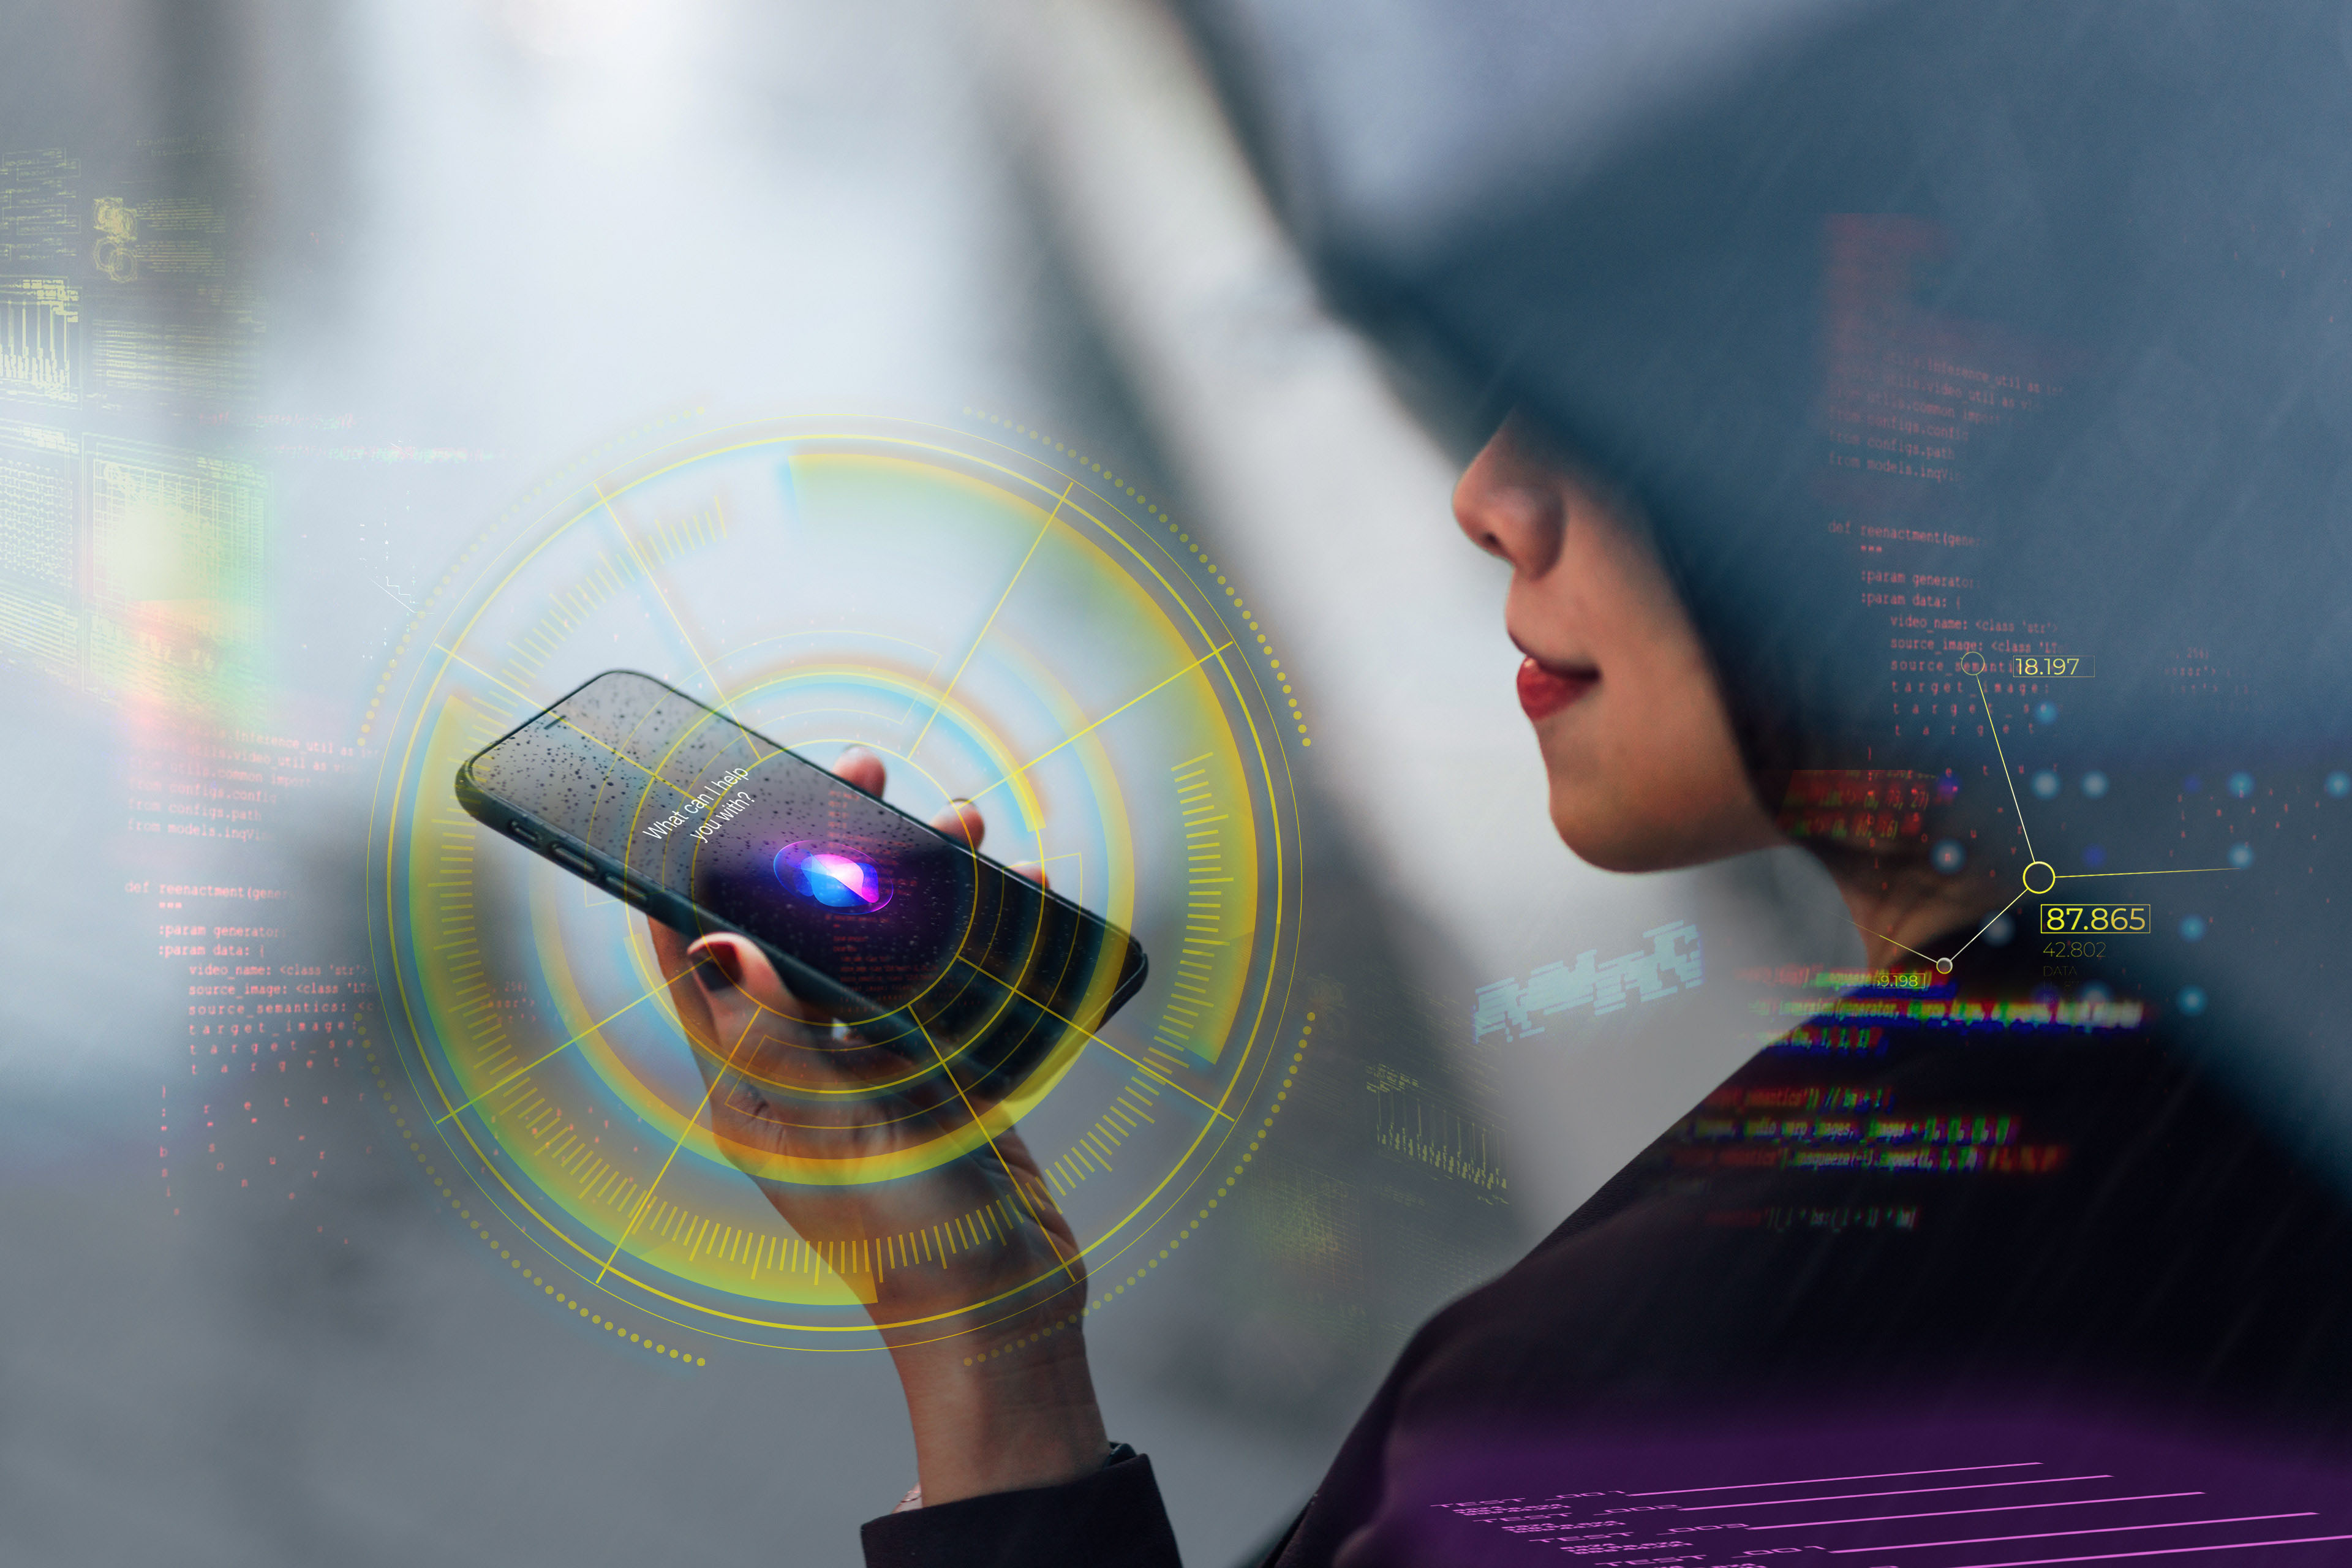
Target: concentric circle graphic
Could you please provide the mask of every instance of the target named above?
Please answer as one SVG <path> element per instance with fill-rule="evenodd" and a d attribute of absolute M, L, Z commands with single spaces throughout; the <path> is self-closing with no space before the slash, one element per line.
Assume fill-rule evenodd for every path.
<path fill-rule="evenodd" d="M 494 1210 L 547 1296 L 584 1321 L 635 1322 L 667 1344 L 859 1349 L 876 1342 L 859 1301 L 876 1269 L 939 1258 L 987 1222 L 862 1240 L 854 1256 L 803 1243 L 720 1151 L 641 914 L 467 816 L 451 784 L 460 762 L 593 675 L 618 668 L 652 674 L 822 764 L 856 744 L 885 759 L 890 802 L 925 819 L 956 798 L 979 805 L 994 858 L 1041 863 L 1056 890 L 1138 937 L 1150 961 L 1144 989 L 1095 1031 L 1075 1026 L 1007 1102 L 1084 1248 L 1098 1309 L 1199 1226 L 1246 1163 L 1308 1027 L 1290 995 L 1301 892 L 1291 749 L 1310 744 L 1268 630 L 1196 542 L 1131 485 L 1033 431 L 974 416 L 963 426 L 872 419 L 794 419 L 709 430 L 555 480 L 475 544 L 428 611 L 385 729 L 372 822 L 370 922 L 385 1016 L 419 1109 L 442 1147 L 421 1143 L 458 1214 Z M 845 911 L 882 908 L 889 880 L 846 846 L 800 839 L 772 849 L 777 892 Z M 968 1141 L 856 1176 L 886 1182 L 970 1146 Z"/>

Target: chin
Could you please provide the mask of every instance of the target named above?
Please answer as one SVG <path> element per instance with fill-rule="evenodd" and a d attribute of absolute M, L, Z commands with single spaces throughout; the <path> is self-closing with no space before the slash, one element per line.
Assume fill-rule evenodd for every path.
<path fill-rule="evenodd" d="M 1681 830 L 1675 826 L 1645 819 L 1641 812 L 1621 805 L 1612 806 L 1578 797 L 1581 794 L 1555 786 L 1550 795 L 1549 816 L 1561 841 L 1580 859 L 1596 868 L 1617 873 L 1643 873 L 1683 868 L 1726 858 L 1759 846 L 1745 841 L 1717 843 L 1709 836 Z"/>
<path fill-rule="evenodd" d="M 1549 816 L 1561 841 L 1582 861 L 1599 869 L 1622 873 L 1637 873 L 1674 868 L 1684 862 L 1666 853 L 1650 834 L 1626 830 L 1633 825 L 1611 820 L 1611 815 L 1585 809 L 1565 809 L 1556 791 Z"/>

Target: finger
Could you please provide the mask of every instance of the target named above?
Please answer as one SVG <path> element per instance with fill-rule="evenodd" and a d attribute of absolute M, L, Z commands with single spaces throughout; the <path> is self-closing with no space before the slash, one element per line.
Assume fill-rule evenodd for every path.
<path fill-rule="evenodd" d="M 830 1021 L 821 1010 L 793 994 L 784 984 L 757 944 L 730 933 L 713 933 L 694 942 L 687 952 L 710 1016 L 723 1030 L 728 1024 L 742 1025 L 763 1011 L 799 1024 L 821 1026 Z"/>
<path fill-rule="evenodd" d="M 1015 874 L 1031 880 L 1042 888 L 1050 888 L 1050 879 L 1039 863 L 1032 861 L 1014 862 L 1009 868 Z"/>
<path fill-rule="evenodd" d="M 698 960 L 689 954 L 690 939 L 672 928 L 648 917 L 646 923 L 651 944 L 667 987 L 673 1008 L 689 1037 L 707 1046 L 712 1037 L 712 1021 L 703 990 L 692 982 L 689 973 L 697 967 Z"/>
<path fill-rule="evenodd" d="M 814 1135 L 820 1127 L 849 1131 L 874 1120 L 866 1095 L 841 1093 L 904 1078 L 905 1059 L 844 1041 L 825 1027 L 812 1007 L 784 986 L 758 944 L 730 934 L 713 933 L 691 946 L 692 974 L 711 1019 L 709 1047 L 695 1053 L 714 1111 L 714 1131 L 732 1159 L 740 1149 L 757 1150 L 762 1139 L 743 1130 L 764 1122 Z M 952 1097 L 944 1085 L 905 1086 L 891 1097 L 902 1119 L 940 1110 Z"/>
<path fill-rule="evenodd" d="M 968 800 L 951 800 L 946 808 L 932 819 L 931 826 L 941 834 L 977 850 L 985 837 L 985 822 L 978 808 Z"/>
<path fill-rule="evenodd" d="M 799 1016 L 797 1000 L 784 988 L 756 945 L 728 934 L 703 937 L 688 949 L 691 979 L 709 1019 L 709 1035 L 694 1056 L 714 1105 L 714 1113 L 730 1112 L 756 1117 L 762 1113 L 766 1087 L 782 1082 L 791 1070 L 792 1047 L 804 1036 L 807 1025 Z"/>
<path fill-rule="evenodd" d="M 858 788 L 877 796 L 883 795 L 887 782 L 887 769 L 880 757 L 867 748 L 854 746 L 843 752 L 831 769 L 836 776 Z"/>

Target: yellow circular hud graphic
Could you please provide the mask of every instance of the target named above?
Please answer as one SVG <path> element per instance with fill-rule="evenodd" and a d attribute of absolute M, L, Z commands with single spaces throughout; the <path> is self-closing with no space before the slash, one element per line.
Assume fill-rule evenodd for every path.
<path fill-rule="evenodd" d="M 509 1229 L 494 1240 L 568 1310 L 671 1351 L 717 1340 L 840 1350 L 875 1343 L 859 1300 L 877 1268 L 947 1256 L 985 1236 L 985 1214 L 908 1236 L 867 1237 L 851 1257 L 804 1244 L 725 1157 L 709 1131 L 704 1085 L 668 1001 L 643 916 L 614 896 L 483 826 L 458 805 L 452 782 L 464 761 L 604 670 L 641 670 L 819 764 L 856 743 L 886 760 L 889 802 L 926 820 L 954 797 L 979 804 L 993 859 L 1041 863 L 1055 892 L 1136 937 L 1150 965 L 1140 990 L 1093 1029 L 1064 1018 L 994 1116 L 1016 1116 L 1103 1287 L 1192 1231 L 1247 1157 L 1304 1020 L 1286 1016 L 1300 893 L 1289 749 L 1309 743 L 1277 656 L 1237 587 L 1133 487 L 1034 433 L 976 419 L 970 429 L 902 422 L 807 419 L 718 430 L 551 487 L 473 547 L 422 626 L 385 744 L 374 809 L 370 905 L 384 1009 L 423 1117 L 477 1194 L 453 1194 L 452 1212 Z M 971 1147 L 971 1125 L 872 1169 L 766 1173 L 775 1179 L 890 1181 Z"/>

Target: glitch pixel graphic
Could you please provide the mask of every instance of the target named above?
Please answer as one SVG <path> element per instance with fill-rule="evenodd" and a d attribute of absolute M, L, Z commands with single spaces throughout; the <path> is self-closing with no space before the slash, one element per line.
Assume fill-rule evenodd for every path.
<path fill-rule="evenodd" d="M 725 1343 L 847 1351 L 877 1343 L 860 1300 L 892 1260 L 948 1254 L 929 1234 L 866 1237 L 852 1255 L 803 1242 L 724 1156 L 709 1131 L 704 1086 L 673 1013 L 644 918 L 620 899 L 487 832 L 453 797 L 457 764 L 589 677 L 614 668 L 646 671 L 822 765 L 858 744 L 885 760 L 890 802 L 924 819 L 961 797 L 983 813 L 992 858 L 1040 864 L 1056 891 L 1134 934 L 1152 960 L 1145 988 L 1096 1031 L 1073 1026 L 1004 1102 L 1085 1249 L 1097 1312 L 1144 1282 L 1242 1177 L 1310 1025 L 1291 996 L 1301 888 L 1292 758 L 1311 742 L 1275 639 L 1228 573 L 1139 487 L 1043 433 L 968 410 L 961 424 L 814 418 L 702 429 L 683 419 L 616 444 L 541 487 L 473 545 L 435 592 L 397 670 L 373 811 L 370 926 L 387 1021 L 425 1126 L 404 1131 L 454 1223 L 479 1233 L 569 1320 L 691 1363 Z M 854 844 L 806 837 L 772 852 L 776 898 L 813 900 L 829 921 L 859 921 L 905 891 Z M 878 1161 L 858 1179 L 889 1180 L 972 1147 L 968 1127 Z"/>

